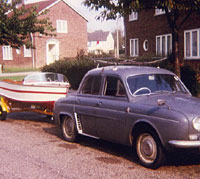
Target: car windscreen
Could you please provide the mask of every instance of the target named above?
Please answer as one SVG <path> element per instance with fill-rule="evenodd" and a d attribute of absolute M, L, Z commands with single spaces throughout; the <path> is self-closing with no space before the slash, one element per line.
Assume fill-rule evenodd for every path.
<path fill-rule="evenodd" d="M 131 76 L 127 78 L 127 81 L 129 89 L 132 95 L 140 95 L 152 93 L 163 92 L 176 92 L 178 91 L 186 93 L 187 91 L 186 89 L 177 77 L 173 75 L 165 74 L 145 74 L 143 75 Z"/>

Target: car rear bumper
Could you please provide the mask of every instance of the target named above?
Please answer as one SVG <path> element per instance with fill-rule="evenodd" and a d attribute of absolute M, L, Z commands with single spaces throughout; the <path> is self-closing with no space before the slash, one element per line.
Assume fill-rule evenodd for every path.
<path fill-rule="evenodd" d="M 182 141 L 172 140 L 168 142 L 171 146 L 179 148 L 200 148 L 200 141 Z"/>

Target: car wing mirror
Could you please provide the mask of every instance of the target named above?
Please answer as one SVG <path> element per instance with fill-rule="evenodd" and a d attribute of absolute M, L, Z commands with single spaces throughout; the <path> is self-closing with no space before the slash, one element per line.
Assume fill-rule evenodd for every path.
<path fill-rule="evenodd" d="M 158 106 L 167 106 L 167 107 L 170 111 L 170 107 L 167 105 L 165 100 L 160 99 L 159 98 L 157 102 Z"/>
<path fill-rule="evenodd" d="M 166 104 L 165 100 L 160 99 L 159 98 L 157 102 L 158 106 L 162 106 Z"/>

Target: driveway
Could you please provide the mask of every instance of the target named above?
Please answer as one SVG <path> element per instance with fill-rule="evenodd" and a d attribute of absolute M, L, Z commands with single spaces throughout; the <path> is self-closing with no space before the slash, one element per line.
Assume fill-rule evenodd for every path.
<path fill-rule="evenodd" d="M 28 112 L 27 112 L 9 114 L 8 119 L 0 122 L 0 174 L 0 178 L 13 179 L 40 179 L 55 178 L 60 179 L 64 178 L 69 179 L 132 179 L 152 179 L 156 178 L 165 179 L 171 178 L 175 179 L 186 178 L 199 178 L 200 170 L 200 155 L 192 152 L 190 153 L 179 152 L 172 155 L 168 160 L 165 166 L 160 167 L 158 170 L 152 170 L 141 167 L 133 155 L 132 156 L 131 148 L 125 146 L 81 136 L 78 143 L 69 143 L 64 141 L 58 127 L 54 125 L 52 121 L 48 120 L 45 115 L 40 115 Z"/>

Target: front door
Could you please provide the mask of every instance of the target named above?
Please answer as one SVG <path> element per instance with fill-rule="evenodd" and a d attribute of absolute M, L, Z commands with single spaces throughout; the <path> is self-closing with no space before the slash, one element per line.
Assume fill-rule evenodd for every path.
<path fill-rule="evenodd" d="M 128 114 L 127 109 L 128 111 L 128 105 L 129 105 L 124 86 L 123 86 L 122 82 L 118 77 L 114 76 L 107 76 L 105 80 L 104 90 L 103 95 L 98 101 L 99 105 L 97 109 L 96 108 L 98 118 L 96 120 L 97 137 L 108 140 L 116 142 L 122 143 L 125 141 L 126 131 L 125 132 L 126 119 Z"/>
<path fill-rule="evenodd" d="M 59 42 L 56 40 L 49 40 L 48 42 L 47 40 L 46 49 L 46 54 L 47 52 L 46 56 L 47 64 L 48 65 L 55 62 L 57 60 L 59 60 Z"/>

